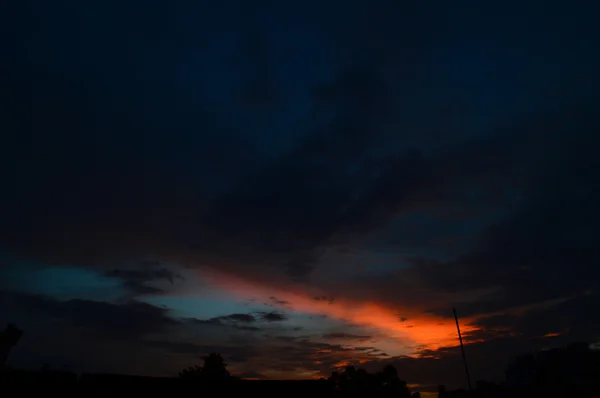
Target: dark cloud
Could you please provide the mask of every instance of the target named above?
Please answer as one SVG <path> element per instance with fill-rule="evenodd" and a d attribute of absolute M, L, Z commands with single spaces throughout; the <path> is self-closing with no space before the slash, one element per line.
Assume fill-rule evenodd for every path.
<path fill-rule="evenodd" d="M 148 283 L 166 281 L 173 285 L 175 279 L 183 279 L 181 276 L 165 268 L 157 268 L 155 263 L 143 263 L 140 265 L 141 269 L 114 269 L 105 273 L 105 276 L 118 279 L 122 281 L 125 288 L 134 295 L 148 295 L 165 293 L 163 289 L 155 286 L 149 286 Z"/>
<path fill-rule="evenodd" d="M 98 145 L 117 138 L 110 135 L 97 142 L 81 137 L 79 131 L 87 130 L 87 125 L 68 125 L 63 131 L 73 137 L 51 151 L 47 148 L 35 155 L 39 160 L 47 156 L 64 159 L 63 167 L 53 163 L 53 171 L 44 170 L 43 181 L 35 171 L 30 172 L 28 192 L 33 196 L 49 185 L 55 187 L 63 186 L 70 194 L 67 204 L 62 197 L 46 197 L 44 203 L 28 203 L 28 218 L 44 212 L 44 224 L 34 231 L 34 239 L 23 240 L 13 224 L 6 236 L 11 248 L 64 262 L 97 262 L 99 257 L 125 255 L 127 251 L 143 252 L 153 246 L 164 256 L 192 252 L 201 257 L 234 252 L 255 262 L 284 264 L 292 277 L 301 279 L 308 275 L 319 257 L 320 250 L 334 234 L 367 230 L 382 224 L 400 208 L 413 201 L 414 192 L 427 185 L 431 167 L 421 149 L 403 145 L 383 158 L 375 152 L 380 137 L 372 132 L 374 124 L 382 122 L 389 106 L 384 79 L 377 67 L 359 62 L 340 69 L 338 77 L 332 82 L 328 99 L 331 105 L 317 131 L 311 132 L 292 152 L 256 167 L 244 167 L 244 172 L 216 198 L 202 186 L 203 177 L 196 175 L 210 162 L 196 152 L 178 153 L 174 162 L 176 147 L 205 148 L 211 154 L 226 141 L 228 154 L 237 140 L 230 137 L 221 141 L 221 120 L 195 120 L 192 124 L 209 131 L 219 130 L 219 134 L 205 133 L 201 140 L 179 130 L 174 145 L 166 148 L 144 132 L 150 127 L 159 137 L 168 127 L 160 125 L 151 128 L 148 114 L 139 114 L 138 100 L 134 101 L 127 120 L 117 120 L 114 109 L 105 116 L 108 131 L 113 126 L 131 126 L 130 131 L 116 148 L 109 146 L 102 158 L 73 158 L 73 153 L 81 153 L 81 146 L 94 142 L 96 154 L 102 152 Z M 35 102 L 34 111 L 52 115 L 49 126 L 68 120 L 67 113 L 79 111 L 81 124 L 111 101 L 101 87 L 91 86 L 87 90 L 98 90 L 96 103 L 87 105 L 77 100 L 81 94 L 74 87 L 57 89 L 68 82 L 48 80 L 40 84 L 39 97 L 44 98 L 51 92 L 60 91 L 62 96 L 54 99 L 52 112 L 45 101 Z M 181 110 L 167 106 L 168 94 L 162 109 L 166 119 L 179 117 Z M 164 165 L 172 161 L 167 173 L 178 175 L 177 181 L 163 178 Z M 84 216 L 75 209 L 95 209 Z M 81 167 L 69 169 L 66 165 L 83 163 Z M 110 155 L 112 163 L 108 165 L 102 160 Z M 10 189 L 14 193 L 25 193 L 24 189 Z M 125 175 L 117 172 L 122 168 L 129 170 Z M 179 167 L 197 173 L 180 172 Z M 73 242 L 65 253 L 67 241 Z M 319 192 L 318 201 L 311 193 Z M 151 181 L 152 191 L 146 188 Z M 145 145 L 135 146 L 141 140 Z"/>
<path fill-rule="evenodd" d="M 251 315 L 247 314 L 232 314 L 222 318 L 225 318 L 229 320 L 230 320 L 247 323 L 254 322 L 256 321 L 255 317 Z"/>
<path fill-rule="evenodd" d="M 354 349 L 357 351 L 379 351 L 373 347 L 355 347 Z"/>
<path fill-rule="evenodd" d="M 13 366 L 29 368 L 39 368 L 44 362 L 58 368 L 67 367 L 73 371 L 141 374 L 163 374 L 176 373 L 173 365 L 160 359 L 145 342 L 147 339 L 170 335 L 173 331 L 184 326 L 184 322 L 170 317 L 169 310 L 138 302 L 112 303 L 83 300 L 59 301 L 43 296 L 4 291 L 0 293 L 0 323 L 15 322 L 25 333 L 11 354 L 8 362 Z M 117 364 L 114 360 L 115 356 L 120 356 Z"/>
<path fill-rule="evenodd" d="M 335 300 L 335 298 L 333 297 L 321 296 L 317 296 L 312 298 L 314 299 L 312 300 L 319 301 L 328 301 L 329 304 L 333 304 Z"/>
<path fill-rule="evenodd" d="M 210 319 L 204 322 L 219 324 L 232 322 L 235 323 L 251 323 L 256 322 L 256 318 L 252 315 L 248 314 L 232 314 L 224 316 L 216 317 Z"/>
<path fill-rule="evenodd" d="M 554 302 L 543 303 L 537 307 L 517 309 L 513 311 L 500 312 L 495 315 L 479 318 L 475 323 L 488 331 L 501 331 L 527 338 L 539 338 L 549 335 L 558 335 L 565 340 L 594 342 L 600 337 L 600 323 L 596 316 L 590 316 L 591 312 L 599 303 L 599 295 L 590 293 L 564 300 L 558 300 Z"/>
<path fill-rule="evenodd" d="M 269 322 L 279 322 L 284 321 L 288 319 L 288 317 L 286 314 L 277 312 L 259 312 L 258 314 L 261 320 Z"/>
<path fill-rule="evenodd" d="M 278 300 L 276 297 L 272 296 L 271 295 L 270 299 L 272 302 L 278 305 L 289 305 L 290 303 L 290 302 L 283 300 Z"/>
<path fill-rule="evenodd" d="M 379 81 L 374 71 L 367 68 L 346 73 L 336 85 L 350 90 L 339 102 L 339 109 L 328 124 L 328 135 L 320 131 L 313 133 L 292 152 L 242 179 L 219 199 L 206 222 L 213 227 L 214 238 L 223 238 L 210 244 L 231 244 L 235 241 L 237 247 L 249 250 L 246 254 L 254 254 L 259 248 L 262 255 L 292 252 L 293 257 L 285 256 L 282 260 L 292 277 L 301 278 L 307 275 L 318 257 L 319 250 L 342 225 L 347 217 L 345 208 L 352 205 L 351 199 L 359 184 L 369 181 L 362 175 L 358 175 L 353 170 L 356 162 L 370 144 L 369 125 L 374 117 L 368 109 L 377 98 L 372 91 L 373 81 Z M 368 212 L 370 204 L 364 203 L 362 212 Z M 318 200 L 312 192 L 320 192 Z"/>
<path fill-rule="evenodd" d="M 166 280 L 172 284 L 176 278 L 180 278 L 182 277 L 169 270 L 165 268 L 158 269 L 151 269 L 129 270 L 115 269 L 111 271 L 106 273 L 107 276 L 112 277 L 139 282 L 145 282 L 155 280 L 159 280 L 163 279 Z M 147 265 L 146 263 L 141 265 Z M 151 266 L 153 264 L 148 264 Z"/>
<path fill-rule="evenodd" d="M 221 326 L 225 326 L 232 327 L 239 330 L 250 331 L 257 331 L 261 329 L 250 324 L 257 322 L 256 317 L 250 314 L 244 314 L 238 313 L 224 316 L 214 317 L 207 320 L 198 320 L 194 319 L 193 321 L 198 323 L 214 325 Z"/>
<path fill-rule="evenodd" d="M 426 208 L 437 214 L 482 211 L 496 205 L 511 191 L 528 193 L 528 186 L 541 176 L 531 171 L 532 163 L 557 161 L 541 154 L 564 148 L 552 132 L 533 124 L 515 132 L 491 131 L 475 137 L 429 119 L 428 130 L 449 130 L 444 147 L 415 138 L 432 136 L 399 119 L 389 110 L 402 104 L 390 95 L 398 83 L 385 73 L 390 57 L 367 61 L 356 59 L 345 61 L 329 84 L 319 90 L 320 113 L 287 153 L 274 156 L 255 156 L 254 146 L 224 117 L 195 103 L 193 96 L 168 84 L 151 89 L 137 75 L 140 65 L 148 62 L 142 50 L 131 51 L 127 43 L 117 39 L 124 25 L 115 23 L 112 34 L 105 37 L 124 58 L 106 57 L 97 69 L 82 66 L 100 61 L 101 55 L 88 49 L 95 48 L 94 23 L 74 26 L 90 42 L 82 50 L 77 42 L 63 40 L 64 32 L 31 41 L 36 50 L 72 46 L 72 51 L 61 51 L 42 64 L 18 56 L 12 63 L 27 63 L 35 89 L 27 113 L 13 111 L 6 170 L 20 170 L 21 176 L 6 178 L 5 208 L 12 209 L 0 231 L 6 249 L 52 262 L 88 264 L 155 250 L 163 258 L 192 259 L 200 263 L 220 257 L 222 266 L 244 275 L 268 274 L 258 269 L 284 267 L 292 278 L 304 280 L 318 263 L 323 248 L 335 238 L 347 240 L 386 224 L 399 213 Z M 63 73 L 67 65 L 80 65 L 74 69 L 87 84 L 85 92 Z M 149 294 L 157 289 L 129 281 L 130 289 Z M 147 11 L 167 26 L 169 12 Z M 369 36 L 384 37 L 381 26 L 368 25 Z M 160 60 L 151 60 L 148 73 L 166 67 Z M 70 12 L 87 21 L 85 7 L 77 7 Z M 397 134 L 385 133 L 381 124 L 391 122 Z M 21 131 L 28 127 L 34 132 L 29 145 Z M 238 267 L 233 264 L 241 258 L 253 267 Z M 62 131 L 50 141 L 45 131 Z M 25 231 L 22 225 L 36 225 L 35 229 Z M 562 126 L 542 121 L 554 130 Z M 90 123 L 101 115 L 101 124 Z M 401 110 L 404 118 L 412 109 Z M 587 116 L 573 115 L 573 121 Z M 172 139 L 165 143 L 166 131 Z"/>
<path fill-rule="evenodd" d="M 372 336 L 364 335 L 355 335 L 347 333 L 329 333 L 322 336 L 325 339 L 343 339 L 356 340 L 363 341 L 371 339 Z"/>
<path fill-rule="evenodd" d="M 75 300 L 61 301 L 42 296 L 1 291 L 3 306 L 6 311 L 19 317 L 28 314 L 32 314 L 63 323 L 63 327 L 68 327 L 85 334 L 91 334 L 96 338 L 123 339 L 128 340 L 138 338 L 148 334 L 167 332 L 169 328 L 177 325 L 178 321 L 169 316 L 169 310 L 144 303 L 134 301 L 121 304 L 73 299 Z"/>
<path fill-rule="evenodd" d="M 514 210 L 487 228 L 477 240 L 477 247 L 448 262 L 422 258 L 413 260 L 414 269 L 406 272 L 406 276 L 416 270 L 421 278 L 435 290 L 452 292 L 455 297 L 464 297 L 459 305 L 464 316 L 502 311 L 529 304 L 577 297 L 598 292 L 600 276 L 595 266 L 595 248 L 600 242 L 596 230 L 600 225 L 599 213 L 594 205 L 598 198 L 600 176 L 597 161 L 592 149 L 596 140 L 591 132 L 600 127 L 600 119 L 592 112 L 594 102 L 550 116 L 527 127 L 548 134 L 543 155 L 546 160 L 534 174 L 535 178 Z M 488 294 L 475 300 L 467 299 L 471 291 L 489 289 Z M 573 317 L 584 315 L 570 312 Z"/>
<path fill-rule="evenodd" d="M 600 176 L 594 149 L 598 138 L 592 133 L 600 127 L 600 120 L 594 110 L 598 104 L 596 100 L 563 107 L 551 114 L 533 114 L 514 124 L 512 132 L 476 140 L 479 144 L 468 144 L 453 160 L 449 158 L 433 168 L 441 170 L 433 174 L 452 182 L 452 187 L 441 180 L 436 190 L 460 187 L 465 195 L 470 191 L 458 180 L 474 178 L 470 189 L 474 198 L 490 196 L 493 200 L 486 205 L 497 214 L 482 225 L 480 233 L 469 237 L 468 243 L 452 256 L 440 257 L 438 252 L 401 256 L 396 262 L 402 264 L 381 275 L 360 276 L 329 290 L 336 295 L 342 295 L 360 281 L 361 289 L 352 290 L 352 296 L 367 299 L 378 297 L 383 301 L 414 308 L 421 306 L 447 318 L 452 304 L 457 305 L 460 315 L 465 317 L 499 312 L 530 304 L 577 297 L 597 292 L 600 287 L 594 251 L 599 242 L 596 230 L 600 225 L 596 206 Z M 431 214 L 439 216 L 452 208 L 451 203 L 462 196 L 442 195 L 440 199 L 447 204 L 440 211 L 433 209 Z M 469 199 L 467 194 L 465 205 L 483 203 L 478 199 Z M 584 314 L 571 312 L 570 321 Z M 477 182 L 483 178 L 489 178 L 486 183 Z M 519 148 L 510 143 L 518 140 Z"/>
<path fill-rule="evenodd" d="M 25 331 L 24 337 L 16 349 L 16 362 L 25 366 L 36 366 L 49 360 L 77 365 L 79 369 L 90 371 L 126 371 L 175 374 L 187 363 L 196 363 L 209 352 L 220 352 L 238 363 L 244 362 L 243 358 L 255 359 L 263 356 L 254 339 L 245 341 L 240 335 L 232 346 L 227 340 L 231 334 L 211 330 L 216 325 L 230 325 L 232 331 L 259 330 L 249 325 L 257 320 L 252 316 L 245 314 L 233 314 L 206 321 L 174 318 L 167 309 L 140 302 L 112 303 L 83 300 L 60 301 L 37 295 L 0 291 L 1 322 L 14 321 Z M 125 358 L 121 363 L 122 369 L 116 369 L 110 359 L 117 351 L 142 356 L 155 365 L 141 366 Z M 179 333 L 213 337 L 211 344 L 200 344 L 189 339 L 176 337 Z M 159 365 L 154 362 L 164 354 L 172 359 Z M 216 343 L 213 331 L 226 337 L 222 343 Z M 60 351 L 51 347 L 61 347 Z"/>

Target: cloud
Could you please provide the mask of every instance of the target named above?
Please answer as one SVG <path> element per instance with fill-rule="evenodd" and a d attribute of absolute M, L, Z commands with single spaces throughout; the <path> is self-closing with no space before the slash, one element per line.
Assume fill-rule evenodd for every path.
<path fill-rule="evenodd" d="M 117 103 L 130 112 L 127 120 L 115 119 L 124 113 L 106 112 L 103 143 L 107 146 L 104 157 L 77 157 L 87 143 L 76 132 L 82 127 L 76 124 L 63 129 L 65 137 L 32 158 L 25 156 L 28 190 L 9 185 L 6 208 L 13 208 L 1 233 L 10 250 L 56 263 L 101 263 L 153 251 L 163 259 L 223 268 L 255 280 L 284 271 L 295 279 L 307 278 L 318 265 L 325 247 L 340 240 L 351 243 L 389 223 L 394 216 L 421 209 L 440 214 L 490 209 L 510 189 L 517 190 L 534 180 L 529 171 L 538 141 L 544 134 L 535 126 L 521 128 L 518 134 L 500 130 L 475 138 L 459 134 L 445 149 L 421 144 L 409 128 L 397 127 L 402 133 L 393 138 L 373 126 L 388 116 L 389 88 L 393 84 L 378 65 L 355 62 L 341 67 L 329 86 L 327 98 L 330 107 L 318 124 L 296 139 L 291 152 L 274 156 L 255 156 L 256 162 L 249 161 L 251 147 L 238 132 L 223 136 L 226 121 L 204 114 L 196 120 L 181 120 L 172 146 L 164 146 L 143 131 L 154 122 L 157 138 L 168 130 L 164 122 L 184 116 L 166 102 L 183 93 L 170 91 L 153 106 L 160 106 L 162 117 L 141 112 L 139 97 L 130 105 Z M 78 99 L 82 94 L 60 78 L 57 70 L 40 87 L 39 96 L 62 93 L 53 99 L 53 118 L 45 102 L 35 102 L 35 110 L 47 116 L 49 126 L 58 125 L 72 113 L 81 113 L 78 123 L 113 104 L 101 85 L 92 85 L 98 101 L 85 108 Z M 62 186 L 70 193 L 66 198 L 46 194 L 43 202 L 20 197 L 40 197 L 45 188 Z M 207 171 L 213 166 L 222 171 L 221 187 L 210 185 Z M 45 170 L 33 167 L 51 156 L 65 160 Z M 129 135 L 123 139 L 111 126 L 132 125 Z M 218 153 L 236 154 L 221 163 L 207 155 Z M 142 293 L 158 293 L 154 287 L 131 285 Z M 28 224 L 27 217 L 36 228 L 26 234 L 18 226 Z M 202 140 L 187 133 L 196 127 L 204 131 Z M 82 218 L 76 209 L 92 209 Z M 190 148 L 203 150 L 202 157 Z M 21 148 L 16 135 L 15 149 Z M 69 169 L 68 164 L 81 165 Z M 317 201 L 312 192 L 319 192 Z"/>
<path fill-rule="evenodd" d="M 287 301 L 283 300 L 278 300 L 276 297 L 272 296 L 268 298 L 275 304 L 285 306 L 291 304 Z"/>
<path fill-rule="evenodd" d="M 162 288 L 148 285 L 148 283 L 166 281 L 173 285 L 175 279 L 183 279 L 181 276 L 166 268 L 157 268 L 157 263 L 141 263 L 139 269 L 114 269 L 105 273 L 105 276 L 121 280 L 125 288 L 135 296 L 148 295 L 154 295 L 164 293 Z"/>
<path fill-rule="evenodd" d="M 112 98 L 101 86 L 91 85 L 97 102 L 84 107 L 78 99 L 82 94 L 68 84 L 60 90 L 59 76 L 40 83 L 40 98 L 59 91 L 51 111 L 43 100 L 35 103 L 35 111 L 44 116 L 50 126 L 58 125 L 64 120 L 73 124 L 62 127 L 65 138 L 38 153 L 35 158 L 23 157 L 13 161 L 28 162 L 28 190 L 7 186 L 13 196 L 5 198 L 15 210 L 1 233 L 11 250 L 48 262 L 66 264 L 102 264 L 152 251 L 167 260 L 185 260 L 195 263 L 217 262 L 239 273 L 254 273 L 256 267 L 281 268 L 294 278 L 305 278 L 313 268 L 321 250 L 336 233 L 379 226 L 417 190 L 427 170 L 427 162 L 419 149 L 404 148 L 383 160 L 367 153 L 376 141 L 369 128 L 380 113 L 372 105 L 385 101 L 377 90 L 384 90 L 376 68 L 358 65 L 342 69 L 334 85 L 342 94 L 335 100 L 339 105 L 325 124 L 331 133 L 324 135 L 320 126 L 302 138 L 292 152 L 272 159 L 266 158 L 254 166 L 244 165 L 242 175 L 236 170 L 224 189 L 208 184 L 205 168 L 215 166 L 214 161 L 189 149 L 185 154 L 175 148 L 207 148 L 206 153 L 213 153 L 226 142 L 227 153 L 250 146 L 233 137 L 221 139 L 222 121 L 194 120 L 198 127 L 219 133 L 203 135 L 202 142 L 182 131 L 170 152 L 142 132 L 153 122 L 136 107 L 140 100 L 134 101 L 127 120 L 118 119 L 117 111 L 107 109 L 105 119 L 107 133 L 101 141 L 108 146 L 101 157 L 80 158 L 86 142 L 77 131 L 86 130 L 67 115 L 79 111 L 81 123 L 107 107 Z M 37 196 L 48 188 L 67 190 L 68 196 L 45 195 L 44 201 L 21 200 L 20 195 Z M 50 170 L 35 168 L 47 157 L 64 159 Z M 36 227 L 30 240 L 19 227 L 29 217 Z M 178 117 L 180 111 L 163 102 L 163 118 Z M 131 134 L 123 141 L 116 132 L 119 125 L 132 125 Z M 253 267 L 238 267 L 238 261 L 251 262 Z M 85 221 L 76 209 L 95 209 L 85 213 Z M 158 136 L 168 128 L 157 123 Z M 116 140 L 121 143 L 116 149 L 109 145 Z M 175 180 L 166 177 L 174 173 L 180 176 Z M 145 145 L 136 148 L 134 143 L 141 140 Z M 320 191 L 318 202 L 311 194 Z M 181 170 L 195 170 L 193 175 Z M 178 161 L 171 162 L 176 153 Z M 150 180 L 152 189 L 146 189 Z"/>
<path fill-rule="evenodd" d="M 239 322 L 248 323 L 255 322 L 256 320 L 257 319 L 253 316 L 248 314 L 232 314 L 230 315 L 218 318 L 216 319 L 225 319 Z"/>
<path fill-rule="evenodd" d="M 172 357 L 170 364 L 156 356 L 144 341 L 148 339 L 169 335 L 184 326 L 183 322 L 170 316 L 169 310 L 139 302 L 112 303 L 84 300 L 69 300 L 61 301 L 38 295 L 0 291 L 0 322 L 15 322 L 24 332 L 23 338 L 12 351 L 9 362 L 13 366 L 28 368 L 39 368 L 44 362 L 58 368 L 66 367 L 78 372 L 120 372 L 137 374 L 141 373 L 158 375 L 173 374 L 173 366 L 177 367 L 177 358 Z M 114 357 L 119 357 L 118 363 L 114 362 Z"/>
<path fill-rule="evenodd" d="M 204 320 L 195 319 L 197 318 L 186 319 L 186 321 L 194 324 L 224 327 L 241 331 L 254 332 L 262 330 L 259 327 L 252 325 L 258 321 L 254 315 L 248 314 L 237 313 L 233 314 L 215 317 Z"/>
<path fill-rule="evenodd" d="M 85 334 L 92 334 L 94 338 L 129 339 L 140 338 L 148 334 L 167 332 L 169 328 L 177 325 L 178 321 L 169 316 L 169 310 L 153 306 L 149 304 L 134 301 L 120 304 L 113 304 L 105 302 L 74 299 L 66 301 L 60 301 L 41 296 L 3 291 L 1 293 L 5 310 L 19 317 L 23 314 L 31 313 L 49 319 L 64 322 L 64 326 Z"/>
<path fill-rule="evenodd" d="M 260 312 L 259 315 L 260 319 L 264 321 L 271 322 L 279 322 L 287 320 L 288 318 L 286 314 L 275 312 Z"/>
<path fill-rule="evenodd" d="M 211 318 L 207 320 L 193 320 L 196 322 L 214 325 L 232 327 L 239 330 L 250 331 L 259 331 L 260 328 L 250 325 L 258 320 L 253 315 L 249 314 L 233 314 L 229 315 Z"/>
<path fill-rule="evenodd" d="M 356 340 L 363 341 L 371 339 L 372 336 L 360 335 L 355 335 L 347 333 L 329 333 L 322 336 L 325 339 L 341 339 Z"/>
<path fill-rule="evenodd" d="M 600 335 L 600 324 L 592 317 L 587 316 L 594 306 L 598 304 L 599 298 L 598 293 L 590 293 L 581 295 L 568 299 L 543 303 L 537 307 L 533 306 L 506 311 L 500 311 L 495 314 L 477 319 L 477 324 L 485 330 L 491 330 L 510 331 L 511 335 L 521 336 L 525 338 L 538 339 L 549 334 L 556 334 L 564 340 L 594 342 Z"/>

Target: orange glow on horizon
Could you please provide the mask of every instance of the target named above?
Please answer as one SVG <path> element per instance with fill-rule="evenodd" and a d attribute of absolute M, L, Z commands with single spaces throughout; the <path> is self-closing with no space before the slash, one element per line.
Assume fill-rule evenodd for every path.
<path fill-rule="evenodd" d="M 548 338 L 561 336 L 561 333 L 557 333 L 556 332 L 552 333 L 548 333 L 543 335 L 542 338 Z"/>

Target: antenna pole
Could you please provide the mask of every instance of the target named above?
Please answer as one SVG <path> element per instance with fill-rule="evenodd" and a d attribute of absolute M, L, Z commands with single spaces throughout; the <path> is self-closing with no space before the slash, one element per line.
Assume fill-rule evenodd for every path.
<path fill-rule="evenodd" d="M 469 371 L 466 359 L 460 328 L 458 319 L 457 314 L 455 308 L 453 308 L 453 313 L 455 318 L 458 334 L 460 345 L 462 357 L 468 384 L 469 390 L 472 390 L 472 388 Z"/>

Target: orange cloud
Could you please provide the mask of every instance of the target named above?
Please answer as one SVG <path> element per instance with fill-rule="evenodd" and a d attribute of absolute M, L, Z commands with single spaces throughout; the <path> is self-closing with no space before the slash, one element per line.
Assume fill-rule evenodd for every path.
<path fill-rule="evenodd" d="M 344 320 L 353 324 L 373 328 L 394 341 L 386 347 L 379 347 L 394 355 L 415 353 L 418 348 L 437 349 L 441 347 L 449 347 L 458 345 L 458 341 L 456 327 L 453 319 L 448 319 L 424 313 L 422 309 L 393 308 L 384 304 L 364 301 L 359 302 L 346 297 L 336 297 L 332 302 L 327 300 L 315 300 L 314 297 L 322 297 L 322 292 L 301 290 L 299 286 L 288 286 L 284 289 L 272 286 L 259 285 L 255 282 L 249 282 L 231 275 L 226 275 L 212 271 L 206 274 L 216 286 L 241 299 L 247 299 L 251 297 L 264 298 L 275 296 L 278 300 L 289 303 L 283 308 L 306 313 L 318 315 L 325 315 L 334 319 Z M 463 318 L 461 328 L 464 333 L 478 331 L 477 327 L 468 324 L 473 320 Z M 401 319 L 399 313 L 403 314 Z"/>
<path fill-rule="evenodd" d="M 542 338 L 549 338 L 561 336 L 561 333 L 557 333 L 556 332 L 552 333 L 548 333 L 543 335 Z"/>

